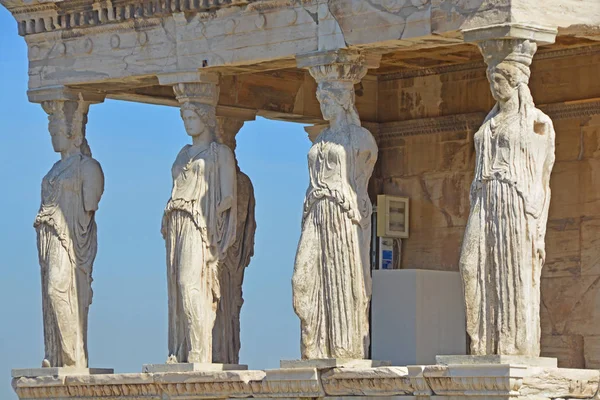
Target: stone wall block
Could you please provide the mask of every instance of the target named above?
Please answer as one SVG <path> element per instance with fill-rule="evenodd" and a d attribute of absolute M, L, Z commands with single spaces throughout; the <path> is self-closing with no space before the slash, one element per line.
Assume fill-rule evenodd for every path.
<path fill-rule="evenodd" d="M 541 340 L 541 357 L 553 357 L 558 359 L 558 368 L 585 368 L 584 349 L 584 337 L 577 335 L 551 335 L 543 334 Z"/>
<path fill-rule="evenodd" d="M 400 147 L 380 148 L 378 158 L 378 163 L 377 168 L 381 171 L 386 171 L 386 178 L 395 177 L 400 177 L 406 175 L 406 146 L 398 146 Z"/>
<path fill-rule="evenodd" d="M 596 299 L 600 294 L 600 276 L 581 276 L 568 278 L 542 278 L 541 283 L 541 320 L 542 334 L 594 335 L 600 333 L 600 325 L 595 322 L 600 318 L 600 298 Z"/>
<path fill-rule="evenodd" d="M 458 263 L 460 254 L 460 250 L 464 233 L 464 227 L 456 227 L 452 228 L 438 229 L 432 232 L 421 232 L 411 233 L 411 237 L 407 240 L 403 240 L 402 245 L 402 257 L 401 264 L 403 269 L 425 269 L 447 271 L 458 271 Z"/>
<path fill-rule="evenodd" d="M 569 161 L 578 161 L 582 155 L 583 138 L 581 132 L 581 128 L 579 125 L 579 120 L 565 119 L 561 120 L 555 120 L 554 125 L 556 132 L 556 162 Z"/>
<path fill-rule="evenodd" d="M 466 141 L 447 141 L 439 144 L 439 150 L 438 152 L 439 156 L 437 170 L 440 171 L 453 171 L 451 172 L 473 170 L 474 154 L 473 143 Z"/>
<path fill-rule="evenodd" d="M 439 135 L 417 135 L 405 138 L 405 146 L 410 150 L 405 153 L 406 157 L 406 175 L 411 176 L 436 171 L 439 157 L 439 146 L 438 148 L 439 139 Z"/>
<path fill-rule="evenodd" d="M 542 277 L 572 277 L 580 275 L 581 271 L 580 244 L 580 218 L 565 218 L 563 219 L 552 219 L 548 221 L 546 236 L 546 251 L 547 253 L 546 262 L 542 270 Z"/>
<path fill-rule="evenodd" d="M 583 338 L 584 349 L 585 361 L 585 368 L 590 369 L 600 369 L 600 335 L 598 336 L 587 336 Z"/>
<path fill-rule="evenodd" d="M 597 66 L 600 62 L 600 55 L 596 54 L 592 54 L 577 57 L 551 58 L 532 63 L 532 79 L 530 85 L 533 96 L 537 103 L 544 104 L 561 102 L 569 100 L 588 99 L 600 97 L 600 81 L 596 78 L 598 74 Z M 577 71 L 575 76 L 573 71 Z M 569 81 L 569 85 L 564 83 Z"/>
<path fill-rule="evenodd" d="M 581 128 L 583 139 L 583 149 L 582 153 L 584 158 L 600 158 L 600 119 L 598 115 L 587 120 Z"/>
<path fill-rule="evenodd" d="M 579 218 L 583 212 L 580 196 L 581 190 L 580 182 L 581 168 L 581 162 L 556 162 L 552 172 L 550 185 L 552 192 L 549 214 L 549 219 Z"/>
<path fill-rule="evenodd" d="M 583 211 L 584 215 L 589 217 L 594 216 L 600 216 L 600 158 L 590 158 L 583 161 L 581 165 L 580 185 L 581 191 L 581 200 L 583 204 Z"/>
<path fill-rule="evenodd" d="M 585 217 L 581 223 L 581 274 L 583 275 L 600 276 L 600 217 Z"/>

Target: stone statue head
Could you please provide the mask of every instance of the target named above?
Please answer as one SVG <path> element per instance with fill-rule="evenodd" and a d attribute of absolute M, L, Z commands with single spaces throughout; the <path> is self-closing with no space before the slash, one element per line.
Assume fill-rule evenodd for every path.
<path fill-rule="evenodd" d="M 492 94 L 496 101 L 506 101 L 515 95 L 521 85 L 528 85 L 530 74 L 529 67 L 515 62 L 505 61 L 487 69 L 487 76 L 489 81 Z"/>
<path fill-rule="evenodd" d="M 328 121 L 334 120 L 341 114 L 346 114 L 349 118 L 350 122 L 360 126 L 360 120 L 355 105 L 355 95 L 353 82 L 349 81 L 323 81 L 318 84 L 317 93 L 317 98 L 319 101 L 322 114 L 324 119 Z"/>
<path fill-rule="evenodd" d="M 82 101 L 44 101 L 42 106 L 49 116 L 49 122 L 48 127 L 51 137 L 54 150 L 59 153 L 77 152 L 78 151 L 85 155 L 91 156 L 91 151 L 85 137 L 85 129 L 87 121 L 87 115 L 90 105 Z"/>
<path fill-rule="evenodd" d="M 216 111 L 214 106 L 206 104 L 191 102 L 185 102 L 181 107 L 181 114 L 187 134 L 193 137 L 196 136 L 211 135 L 214 140 L 214 136 L 216 125 Z"/>
<path fill-rule="evenodd" d="M 518 39 L 496 39 L 483 42 L 480 45 L 485 61 L 488 65 L 487 72 L 487 77 L 489 81 L 492 94 L 495 100 L 501 102 L 505 102 L 521 91 L 528 85 L 531 72 L 530 67 L 534 55 L 537 49 L 537 44 L 533 41 Z"/>

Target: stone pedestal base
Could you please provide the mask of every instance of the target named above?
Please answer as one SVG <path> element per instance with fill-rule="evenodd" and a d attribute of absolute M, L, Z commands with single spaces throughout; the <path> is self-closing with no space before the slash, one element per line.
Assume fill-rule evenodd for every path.
<path fill-rule="evenodd" d="M 497 365 L 501 364 L 506 365 L 520 365 L 532 367 L 538 367 L 557 368 L 557 358 L 539 357 L 517 356 L 495 355 L 476 356 L 466 355 L 445 355 L 443 356 L 436 356 L 436 363 L 442 365 Z"/>
<path fill-rule="evenodd" d="M 339 368 L 372 368 L 386 366 L 391 366 L 391 361 L 377 361 L 365 359 L 315 359 L 311 360 L 284 360 L 280 361 L 280 369 L 299 369 L 314 368 L 318 369 Z"/>
<path fill-rule="evenodd" d="M 442 354 L 467 354 L 465 322 L 465 310 L 461 276 L 459 272 L 416 270 L 372 270 L 373 291 L 371 310 L 372 317 L 371 358 L 389 360 L 395 365 L 430 365 L 436 363 L 436 356 Z"/>
<path fill-rule="evenodd" d="M 65 376 L 59 377 L 22 377 L 13 379 L 13 387 L 21 400 L 62 399 L 126 400 L 192 400 L 252 398 L 257 399 L 312 399 L 377 400 L 385 399 L 454 400 L 464 399 L 477 400 L 506 400 L 593 399 L 598 393 L 600 371 L 538 367 L 504 364 L 464 364 L 457 365 L 406 366 L 402 367 L 393 366 L 370 368 L 353 367 L 280 369 L 263 371 L 195 371 L 187 372 Z"/>
<path fill-rule="evenodd" d="M 144 364 L 142 371 L 145 373 L 179 373 L 199 371 L 211 372 L 226 371 L 241 371 L 248 370 L 248 365 L 246 365 L 211 363 L 175 363 L 173 364 Z"/>
<path fill-rule="evenodd" d="M 56 377 L 70 376 L 89 375 L 111 374 L 115 373 L 113 369 L 95 368 L 60 367 L 49 367 L 46 368 L 13 369 L 11 374 L 13 378 L 17 378 Z"/>

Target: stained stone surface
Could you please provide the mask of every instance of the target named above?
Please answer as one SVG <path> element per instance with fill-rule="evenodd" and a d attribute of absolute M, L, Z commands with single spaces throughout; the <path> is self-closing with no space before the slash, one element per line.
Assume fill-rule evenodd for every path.
<path fill-rule="evenodd" d="M 557 358 L 539 357 L 516 356 L 502 355 L 484 355 L 480 356 L 472 355 L 458 355 L 454 356 L 450 355 L 436 357 L 436 362 L 441 365 L 485 365 L 494 364 L 517 365 L 521 365 L 535 367 L 540 367 L 557 368 Z"/>
<path fill-rule="evenodd" d="M 472 398 L 475 394 L 477 399 L 516 398 L 525 400 L 572 399 L 592 399 L 598 392 L 599 371 L 517 366 L 513 365 L 472 365 L 392 367 L 367 368 L 359 367 L 319 369 L 315 368 L 256 371 L 221 371 L 154 373 L 24 378 L 13 379 L 13 386 L 21 399 L 67 399 L 82 398 L 130 400 L 147 399 L 159 400 L 168 399 L 194 400 L 212 398 L 338 398 L 347 396 L 354 399 L 358 397 L 377 399 L 393 396 L 432 398 L 451 395 L 453 399 Z"/>
<path fill-rule="evenodd" d="M 248 370 L 248 366 L 246 365 L 227 364 L 213 363 L 174 363 L 172 364 L 149 364 L 143 365 L 143 369 L 142 372 L 147 373 L 167 373 L 184 372 L 203 371 L 207 372 L 220 371 L 237 371 Z"/>
<path fill-rule="evenodd" d="M 19 378 L 52 377 L 50 376 L 59 377 L 69 376 L 88 375 L 113 374 L 114 369 L 98 368 L 89 368 L 67 367 L 48 367 L 46 368 L 14 369 L 10 372 L 13 378 Z"/>
<path fill-rule="evenodd" d="M 282 360 L 280 363 L 280 368 L 285 369 L 292 369 L 315 368 L 319 369 L 336 368 L 372 368 L 386 366 L 391 366 L 391 361 L 381 361 L 361 359 L 312 359 L 310 360 Z"/>

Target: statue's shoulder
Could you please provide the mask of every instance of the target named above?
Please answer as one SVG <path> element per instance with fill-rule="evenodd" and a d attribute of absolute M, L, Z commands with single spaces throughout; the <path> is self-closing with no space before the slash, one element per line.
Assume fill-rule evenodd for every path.
<path fill-rule="evenodd" d="M 102 167 L 98 161 L 92 157 L 85 155 L 81 155 L 81 167 L 84 174 L 99 175 L 97 174 L 103 175 Z"/>
<path fill-rule="evenodd" d="M 97 187 L 103 188 L 104 183 L 104 175 L 103 171 L 99 162 L 90 156 L 82 155 L 81 158 L 81 171 L 84 184 L 87 187 L 91 185 L 100 185 Z"/>
<path fill-rule="evenodd" d="M 364 127 L 357 125 L 352 124 L 351 127 L 351 136 L 359 138 L 360 142 L 364 144 L 367 144 L 369 148 L 377 150 L 377 144 L 374 136 L 372 132 Z"/>
<path fill-rule="evenodd" d="M 549 137 L 554 138 L 555 134 L 553 123 L 550 117 L 538 108 L 535 108 L 535 112 L 534 131 L 538 134 L 548 135 Z"/>
<path fill-rule="evenodd" d="M 550 117 L 541 110 L 537 108 L 535 108 L 536 114 L 536 122 L 546 124 L 551 126 L 554 124 L 553 123 Z"/>
<path fill-rule="evenodd" d="M 218 142 L 214 142 L 213 145 L 220 158 L 224 158 L 228 160 L 234 160 L 235 158 L 234 154 L 230 147 L 224 144 Z"/>

